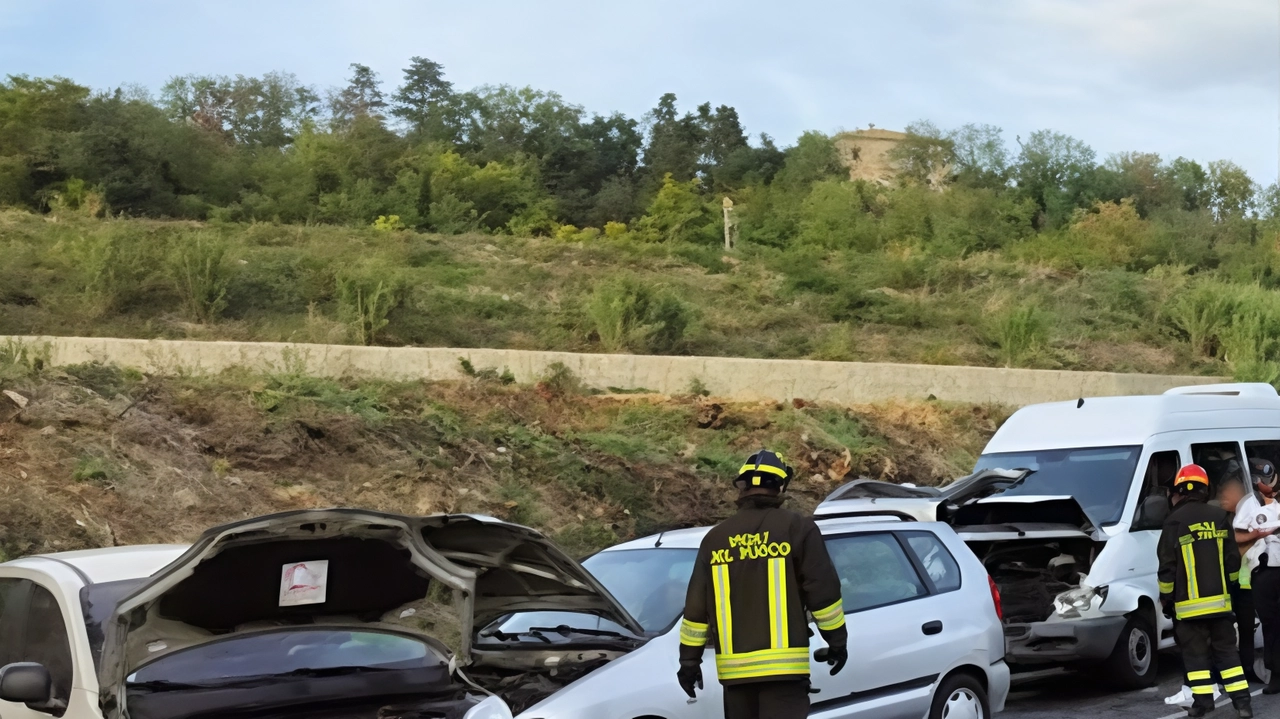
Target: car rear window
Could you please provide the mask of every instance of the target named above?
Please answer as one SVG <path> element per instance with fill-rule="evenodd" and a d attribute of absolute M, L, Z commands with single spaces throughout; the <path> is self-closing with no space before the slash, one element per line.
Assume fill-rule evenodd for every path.
<path fill-rule="evenodd" d="M 903 532 L 902 535 L 939 593 L 957 590 L 961 585 L 961 571 L 954 557 L 939 538 L 931 532 Z"/>

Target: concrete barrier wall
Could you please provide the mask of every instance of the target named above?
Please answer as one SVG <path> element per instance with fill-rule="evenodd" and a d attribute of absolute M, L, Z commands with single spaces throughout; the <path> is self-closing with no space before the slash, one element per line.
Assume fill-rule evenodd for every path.
<path fill-rule="evenodd" d="M 475 368 L 509 369 L 520 383 L 537 381 L 556 362 L 566 366 L 587 385 L 595 388 L 646 389 L 666 394 L 681 394 L 697 379 L 714 396 L 740 400 L 788 400 L 798 398 L 848 404 L 895 399 L 936 399 L 959 402 L 1018 405 L 1099 396 L 1161 393 L 1170 387 L 1223 381 L 1219 378 L 971 367 L 731 358 L 585 354 L 495 349 L 399 348 L 271 343 L 183 341 L 50 337 L 0 337 L 0 347 L 12 341 L 46 353 L 54 366 L 98 361 L 133 367 L 152 373 L 217 372 L 234 366 L 265 371 L 299 369 L 318 376 L 441 380 L 462 378 L 459 358 L 467 358 Z"/>

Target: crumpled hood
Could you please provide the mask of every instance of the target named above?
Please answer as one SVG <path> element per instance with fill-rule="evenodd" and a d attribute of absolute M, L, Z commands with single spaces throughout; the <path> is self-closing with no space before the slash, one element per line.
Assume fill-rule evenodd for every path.
<path fill-rule="evenodd" d="M 967 504 L 956 509 L 950 523 L 959 531 L 973 532 L 992 527 L 1009 529 L 1024 533 L 1036 532 L 1039 537 L 1051 532 L 1058 536 L 1088 536 L 1095 528 L 1079 503 L 1071 496 L 1014 496 L 994 495 Z"/>
<path fill-rule="evenodd" d="M 301 624 L 328 624 L 379 627 L 420 636 L 442 647 L 411 620 L 413 605 L 425 602 L 433 582 L 451 591 L 463 630 L 459 663 L 469 664 L 472 639 L 478 630 L 505 613 L 534 610 L 568 610 L 593 612 L 640 633 L 638 622 L 583 568 L 535 530 L 487 517 L 460 515 L 413 517 L 352 509 L 294 511 L 246 520 L 207 530 L 184 554 L 120 600 L 104 628 L 104 648 L 99 673 L 101 708 L 106 719 L 121 719 L 125 678 L 140 666 L 161 656 L 238 633 Z"/>

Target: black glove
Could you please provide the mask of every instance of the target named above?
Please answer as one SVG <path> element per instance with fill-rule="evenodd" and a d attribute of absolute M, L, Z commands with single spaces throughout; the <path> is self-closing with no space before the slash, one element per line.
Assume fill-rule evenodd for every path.
<path fill-rule="evenodd" d="M 681 687 L 690 698 L 696 698 L 695 689 L 703 689 L 703 679 L 700 665 L 691 665 L 681 664 L 677 674 L 677 679 Z"/>
<path fill-rule="evenodd" d="M 834 676 L 839 673 L 844 667 L 848 659 L 848 651 L 845 645 L 827 647 L 825 659 L 819 659 L 825 662 L 832 667 L 829 673 Z"/>
<path fill-rule="evenodd" d="M 1174 616 L 1175 602 L 1171 596 L 1166 595 L 1161 597 L 1161 606 L 1164 614 L 1171 617 Z"/>

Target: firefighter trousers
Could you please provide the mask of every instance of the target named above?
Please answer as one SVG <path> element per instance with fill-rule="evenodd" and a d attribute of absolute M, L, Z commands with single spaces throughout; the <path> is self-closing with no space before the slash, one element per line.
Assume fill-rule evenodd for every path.
<path fill-rule="evenodd" d="M 1234 617 L 1229 614 L 1212 617 L 1184 620 L 1175 623 L 1175 633 L 1178 646 L 1181 652 L 1188 685 L 1198 700 L 1204 695 L 1211 704 L 1215 681 L 1215 670 L 1223 683 L 1224 689 L 1233 700 L 1249 696 L 1249 685 L 1240 662 L 1235 633 Z"/>
<path fill-rule="evenodd" d="M 810 681 L 806 678 L 724 685 L 724 719 L 802 719 L 808 716 L 810 707 L 809 696 Z"/>

